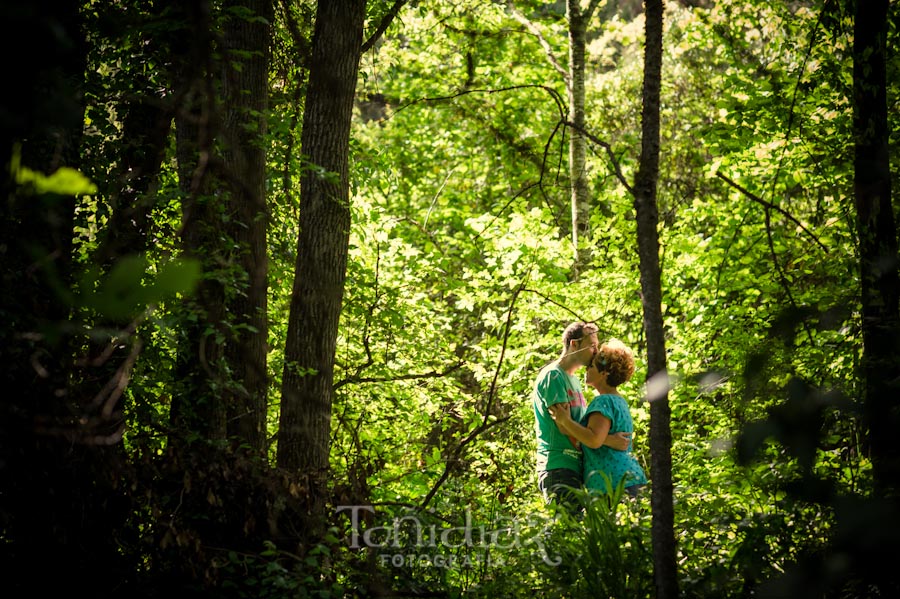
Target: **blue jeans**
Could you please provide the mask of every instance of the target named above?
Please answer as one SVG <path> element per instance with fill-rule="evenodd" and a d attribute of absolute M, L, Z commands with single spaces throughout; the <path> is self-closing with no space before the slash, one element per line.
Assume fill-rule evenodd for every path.
<path fill-rule="evenodd" d="M 640 495 L 642 491 L 646 486 L 645 484 L 634 485 L 629 487 L 625 487 L 625 491 L 631 498 L 636 498 Z"/>
<path fill-rule="evenodd" d="M 540 472 L 538 478 L 538 485 L 546 502 L 564 506 L 571 513 L 576 514 L 581 512 L 581 503 L 569 487 L 583 489 L 582 474 L 566 468 L 560 468 Z"/>

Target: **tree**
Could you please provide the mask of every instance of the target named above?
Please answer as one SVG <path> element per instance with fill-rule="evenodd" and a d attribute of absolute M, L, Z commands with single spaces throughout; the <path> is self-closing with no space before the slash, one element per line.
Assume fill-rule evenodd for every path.
<path fill-rule="evenodd" d="M 172 48 L 175 71 L 175 95 L 182 101 L 176 116 L 178 166 L 184 219 L 181 236 L 186 254 L 203 260 L 204 276 L 196 297 L 189 300 L 178 369 L 181 388 L 173 397 L 172 419 L 182 434 L 195 433 L 210 441 L 232 437 L 262 455 L 266 444 L 267 353 L 266 160 L 266 114 L 268 103 L 269 28 L 273 13 L 270 0 L 228 3 L 222 8 L 225 19 L 221 32 L 213 27 L 213 7 L 202 0 L 179 8 L 183 35 Z"/>
<path fill-rule="evenodd" d="M 588 26 L 599 5 L 601 0 L 592 0 L 583 8 L 583 0 L 566 0 L 566 15 L 568 27 L 568 68 L 563 68 L 558 62 L 547 41 L 537 27 L 510 4 L 510 9 L 514 18 L 521 23 L 540 39 L 549 61 L 564 80 L 567 92 L 568 106 L 569 137 L 568 152 L 569 157 L 570 233 L 573 255 L 573 266 L 577 277 L 578 271 L 589 262 L 590 254 L 580 253 L 579 244 L 585 245 L 590 233 L 591 192 L 588 175 L 585 96 L 586 92 L 585 67 Z"/>
<path fill-rule="evenodd" d="M 576 272 L 579 268 L 579 264 L 587 264 L 586 256 L 579 256 L 579 241 L 589 237 L 590 192 L 586 157 L 587 141 L 583 132 L 586 124 L 585 107 L 585 49 L 587 41 L 587 27 L 601 0 L 591 0 L 587 8 L 582 8 L 580 0 L 567 0 L 567 13 L 569 28 L 569 75 L 567 82 L 569 101 L 569 119 L 574 126 L 570 131 L 569 157 L 570 179 L 572 240 Z"/>
<path fill-rule="evenodd" d="M 656 197 L 659 172 L 660 134 L 660 107 L 663 27 L 663 0 L 645 0 L 645 36 L 641 152 L 634 188 L 644 327 L 647 342 L 649 398 L 651 407 L 650 438 L 652 491 L 654 576 L 658 599 L 678 597 L 675 547 L 670 418 L 666 364 L 665 336 L 662 309 L 661 271 L 659 255 L 658 212 Z"/>
<path fill-rule="evenodd" d="M 352 13 L 316 2 L 281 2 L 283 19 L 266 31 L 267 0 L 41 3 L 14 1 L 1 9 L 16 90 L 0 99 L 5 160 L 0 247 L 5 396 L 0 411 L 0 569 L 13 593 L 72 584 L 100 596 L 137 589 L 148 597 L 190 585 L 203 595 L 359 594 L 379 581 L 396 593 L 497 596 L 565 593 L 621 573 L 631 596 L 734 596 L 795 588 L 862 596 L 876 587 L 889 596 L 894 572 L 876 568 L 879 554 L 896 561 L 897 516 L 890 430 L 896 286 L 891 196 L 883 135 L 896 135 L 898 116 L 883 107 L 898 90 L 891 63 L 882 66 L 880 25 L 892 46 L 897 5 L 821 4 L 724 0 L 666 5 L 663 82 L 657 86 L 661 3 L 648 4 L 647 20 L 634 18 L 635 1 L 606 3 L 620 14 L 587 36 L 583 132 L 562 92 L 561 50 L 573 34 L 563 2 L 523 2 L 542 28 L 535 36 L 509 24 L 507 3 L 464 0 L 417 5 L 380 44 L 371 44 L 401 1 L 357 2 Z M 496 560 L 444 568 L 391 564 L 331 546 L 332 537 L 320 535 L 323 500 L 375 507 L 372 523 L 413 513 L 438 533 L 464 517 L 499 534 L 511 514 L 540 528 L 541 502 L 533 484 L 530 410 L 522 402 L 535 371 L 554 351 L 560 321 L 590 318 L 649 357 L 624 393 L 636 397 L 646 377 L 652 403 L 634 405 L 637 455 L 653 478 L 654 496 L 618 505 L 626 514 L 599 561 L 578 535 L 551 539 L 571 569 L 535 560 L 535 544 L 488 545 Z M 592 255 L 573 282 L 570 226 L 569 133 L 580 133 L 604 151 L 585 155 L 592 174 Z M 284 372 L 294 376 L 279 437 L 295 475 L 230 451 L 226 438 L 260 449 L 264 391 L 276 394 Z M 205 262 L 202 292 L 131 303 L 181 251 Z M 760 463 L 736 463 L 729 442 L 740 428 L 754 432 Z M 369 112 L 352 111 L 353 54 L 358 47 Z M 874 470 L 859 445 L 857 413 L 848 396 L 865 408 Z M 415 534 L 390 539 L 393 554 L 422 555 Z M 857 42 L 858 101 L 847 90 L 853 39 Z M 111 306 L 124 298 L 133 305 L 106 313 L 97 301 L 113 278 Z M 317 65 L 308 60 L 315 9 L 320 13 Z M 13 34 L 22 32 L 51 53 L 23 52 Z M 34 581 L 27 573 L 51 561 L 61 576 Z M 302 158 L 293 142 L 308 90 Z M 621 553 L 616 568 L 597 567 L 590 583 L 583 571 Z M 561 56 L 551 70 L 540 58 L 542 45 Z M 852 169 L 853 105 L 860 156 Z M 274 373 L 265 382 L 267 325 Z M 297 560 L 297 540 L 320 546 Z M 360 45 L 363 19 L 377 33 Z M 287 362 L 279 345 L 291 325 Z M 289 35 L 296 53 L 276 52 Z M 644 120 L 637 122 L 645 73 Z M 858 205 L 849 202 L 855 169 Z M 100 562 L 103 577 L 82 575 Z M 674 528 L 682 561 L 674 566 Z M 268 40 L 277 50 L 264 68 Z M 338 95 L 322 89 L 339 78 Z"/>
<path fill-rule="evenodd" d="M 349 135 L 363 36 L 366 0 L 353 0 L 347 3 L 319 2 L 317 9 L 301 138 L 301 151 L 306 161 L 301 181 L 299 234 L 285 352 L 277 452 L 277 467 L 298 472 L 307 479 L 310 498 L 309 520 L 306 529 L 313 537 L 323 524 L 324 491 L 329 465 L 334 357 L 344 290 L 350 229 L 349 166 Z"/>
<path fill-rule="evenodd" d="M 900 285 L 897 231 L 892 203 L 886 77 L 888 0 L 852 1 L 855 8 L 853 58 L 854 121 L 853 128 L 855 147 L 854 182 L 862 306 L 864 405 L 865 420 L 867 424 L 876 483 L 883 493 L 897 498 L 900 482 L 900 446 L 895 437 L 900 424 L 900 394 L 897 389 L 900 378 Z"/>
<path fill-rule="evenodd" d="M 178 102 L 175 114 L 175 152 L 182 217 L 180 232 L 182 250 L 185 256 L 199 260 L 204 274 L 195 295 L 185 299 L 175 375 L 177 387 L 173 392 L 170 413 L 172 428 L 171 442 L 178 444 L 192 434 L 206 440 L 223 440 L 226 435 L 226 412 L 219 393 L 227 379 L 223 361 L 224 343 L 229 331 L 224 330 L 225 284 L 223 270 L 228 261 L 219 233 L 224 209 L 221 197 L 212 191 L 218 188 L 213 176 L 222 173 L 214 168 L 216 155 L 214 144 L 218 124 L 214 82 L 212 8 L 208 0 L 196 0 L 175 6 L 173 24 L 180 33 L 170 49 L 173 63 L 173 90 Z"/>
<path fill-rule="evenodd" d="M 239 0 L 225 4 L 226 14 L 230 13 L 224 32 L 223 89 L 223 107 L 224 171 L 227 175 L 230 208 L 229 233 L 236 246 L 236 272 L 232 284 L 239 289 L 228 296 L 226 310 L 235 320 L 232 324 L 233 336 L 226 348 L 226 360 L 237 381 L 227 389 L 227 434 L 244 442 L 260 455 L 265 452 L 268 380 L 267 371 L 267 300 L 268 296 L 266 178 L 266 119 L 268 107 L 268 88 L 270 29 L 273 17 L 272 0 Z"/>

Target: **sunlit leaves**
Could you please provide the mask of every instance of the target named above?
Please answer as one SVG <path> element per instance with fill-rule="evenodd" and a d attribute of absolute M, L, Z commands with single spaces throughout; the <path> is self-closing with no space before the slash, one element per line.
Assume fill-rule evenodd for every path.
<path fill-rule="evenodd" d="M 17 184 L 30 186 L 36 194 L 81 195 L 95 193 L 97 189 L 95 185 L 77 170 L 66 167 L 61 167 L 48 176 L 22 166 L 15 172 L 15 179 Z"/>
<path fill-rule="evenodd" d="M 527 399 L 535 372 L 559 353 L 559 330 L 572 319 L 596 320 L 604 337 L 617 336 L 636 349 L 638 374 L 622 391 L 632 403 L 638 457 L 646 464 L 650 416 L 644 397 L 644 345 L 632 199 L 614 169 L 631 182 L 640 148 L 643 18 L 595 22 L 588 54 L 588 128 L 610 146 L 616 163 L 599 146 L 590 148 L 592 262 L 574 277 L 565 227 L 568 217 L 566 139 L 552 91 L 562 95 L 565 86 L 536 37 L 508 15 L 503 3 L 465 2 L 408 4 L 379 43 L 364 56 L 351 149 L 352 230 L 335 374 L 332 438 L 333 480 L 351 484 L 364 500 L 416 507 L 439 484 L 430 504 L 442 516 L 468 504 L 481 513 L 541 509 L 533 478 L 533 419 Z M 761 428 L 751 444 L 765 460 L 743 470 L 733 461 L 738 429 L 784 403 L 787 382 L 798 379 L 853 394 L 859 346 L 853 230 L 848 215 L 850 182 L 847 44 L 841 22 L 817 25 L 818 13 L 780 3 L 724 1 L 705 11 L 668 2 L 663 91 L 663 144 L 659 197 L 666 339 L 670 372 L 677 517 L 687 595 L 718 596 L 742 587 L 745 576 L 786 563 L 794 544 L 821 540 L 829 518 L 787 503 L 781 485 L 802 467 L 846 481 L 859 473 L 852 428 L 830 409 L 810 412 L 816 431 Z M 294 52 L 279 51 L 278 87 L 270 122 L 273 141 L 270 207 L 271 365 L 275 398 L 295 256 L 298 188 L 304 166 L 292 127 L 298 108 L 293 99 Z M 83 305 L 127 316 L 151 299 L 153 269 L 137 260 L 81 284 L 93 294 Z M 536 5 L 526 12 L 559 60 L 566 61 L 565 16 Z M 183 278 L 158 273 L 154 294 L 177 291 Z M 370 3 L 370 28 L 391 3 Z M 810 450 L 807 432 L 829 442 L 829 449 Z M 176 231 L 178 215 L 170 210 L 159 230 Z M 727 175 L 757 199 L 724 183 L 716 174 Z"/>

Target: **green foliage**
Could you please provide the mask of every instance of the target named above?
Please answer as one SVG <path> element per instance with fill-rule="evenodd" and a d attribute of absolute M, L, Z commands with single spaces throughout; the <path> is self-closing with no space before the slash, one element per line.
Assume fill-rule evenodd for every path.
<path fill-rule="evenodd" d="M 23 166 L 13 167 L 15 174 L 15 182 L 19 185 L 31 187 L 35 194 L 80 195 L 95 193 L 98 188 L 91 182 L 81 173 L 75 169 L 64 167 L 58 168 L 52 175 L 47 176 Z"/>
<path fill-rule="evenodd" d="M 567 513 L 560 513 L 558 522 L 548 543 L 548 552 L 559 555 L 559 571 L 547 571 L 545 577 L 553 583 L 559 596 L 592 597 L 653 597 L 652 577 L 646 576 L 650 569 L 651 556 L 649 538 L 650 513 L 647 498 L 622 500 L 624 490 L 621 485 L 608 495 L 593 495 L 589 493 L 580 493 L 584 509 L 582 517 L 573 518 Z"/>
<path fill-rule="evenodd" d="M 584 519 L 576 519 L 567 514 L 550 512 L 530 501 L 518 505 L 511 501 L 496 503 L 488 512 L 476 505 L 450 511 L 398 509 L 387 506 L 374 510 L 370 507 L 346 518 L 344 525 L 353 524 L 344 533 L 358 556 L 358 568 L 366 572 L 366 577 L 353 580 L 359 595 L 377 594 L 387 587 L 399 593 L 440 592 L 451 596 L 484 597 L 506 596 L 577 597 L 651 597 L 652 580 L 643 576 L 650 556 L 646 540 L 649 524 L 649 506 L 645 500 L 623 502 L 612 508 L 606 498 L 583 495 L 586 507 Z M 373 520 L 364 526 L 362 514 L 371 513 Z"/>
<path fill-rule="evenodd" d="M 531 418 L 526 399 L 534 372 L 557 353 L 556 336 L 568 319 L 596 319 L 605 335 L 620 337 L 640 351 L 642 343 L 631 202 L 599 147 L 592 158 L 597 209 L 592 218 L 593 266 L 572 282 L 562 223 L 568 218 L 554 171 L 559 166 L 553 132 L 555 111 L 550 95 L 509 88 L 514 83 L 546 81 L 549 68 L 511 58 L 507 52 L 541 54 L 524 36 L 511 35 L 501 42 L 491 34 L 508 22 L 479 18 L 480 28 L 441 10 L 420 20 L 409 19 L 386 40 L 363 83 L 383 97 L 387 118 L 358 126 L 354 242 L 345 314 L 358 344 L 345 340 L 341 363 L 352 371 L 361 364 L 374 381 L 363 386 L 364 404 L 351 400 L 352 376 L 340 390 L 336 472 L 366 478 L 354 488 L 376 501 L 413 502 L 440 487 L 433 503 L 439 512 L 512 480 L 517 493 L 536 493 L 530 470 Z M 702 596 L 741 594 L 827 538 L 831 520 L 787 492 L 805 467 L 849 485 L 865 484 L 854 411 L 826 412 L 804 424 L 811 433 L 797 470 L 795 437 L 786 436 L 788 452 L 769 450 L 770 463 L 741 467 L 732 453 L 740 428 L 778 409 L 776 397 L 790 380 L 816 381 L 826 395 L 853 397 L 858 357 L 853 240 L 847 202 L 847 157 L 824 149 L 841 146 L 849 128 L 847 92 L 829 74 L 845 72 L 845 54 L 830 55 L 810 11 L 721 3 L 711 10 L 667 10 L 663 167 L 660 185 L 661 234 L 669 368 L 677 383 L 670 393 L 674 432 L 677 528 L 685 587 Z M 591 44 L 590 129 L 611 144 L 625 177 L 631 176 L 638 155 L 642 23 L 612 19 Z M 634 400 L 637 456 L 647 465 L 648 410 L 640 401 L 642 364 L 625 394 Z M 509 419 L 458 449 L 487 414 Z M 405 379 L 405 373 L 437 373 L 463 359 L 459 377 Z M 459 82 L 473 73 L 476 86 L 496 93 L 462 93 Z M 722 173 L 779 211 L 724 183 Z M 455 56 L 420 52 L 424 48 L 461 48 Z M 710 102 L 709 89 L 728 90 Z M 545 36 L 564 31 L 545 24 Z M 497 60 L 478 50 L 490 46 Z M 458 59 L 469 56 L 468 72 Z M 550 45 L 565 48 L 559 36 Z"/>
<path fill-rule="evenodd" d="M 312 598 L 325 599 L 345 596 L 345 590 L 341 583 L 334 581 L 331 571 L 333 559 L 332 548 L 338 541 L 332 531 L 303 558 L 280 549 L 272 541 L 265 541 L 263 550 L 258 553 L 242 554 L 232 551 L 217 566 L 220 570 L 222 579 L 221 592 L 226 596 L 240 598 L 248 597 L 271 599 L 298 598 Z"/>
<path fill-rule="evenodd" d="M 124 396 L 127 424 L 124 448 L 137 472 L 124 552 L 148 582 L 213 588 L 228 597 L 370 596 L 380 592 L 485 597 L 651 597 L 649 491 L 637 501 L 588 497 L 582 521 L 547 513 L 536 490 L 530 390 L 537 370 L 559 354 L 559 332 L 571 320 L 589 320 L 635 349 L 638 373 L 623 388 L 635 420 L 635 454 L 650 474 L 641 295 L 630 184 L 640 152 L 643 20 L 612 17 L 589 25 L 587 127 L 593 138 L 589 159 L 592 198 L 590 262 L 575 275 L 570 261 L 565 116 L 565 83 L 546 55 L 566 63 L 566 19 L 543 3 L 516 3 L 545 39 L 524 28 L 501 4 L 469 1 L 406 5 L 380 42 L 362 58 L 351 149 L 352 229 L 335 368 L 328 537 L 299 549 L 292 519 L 302 511 L 304 481 L 196 442 L 189 463 L 168 463 L 172 400 L 201 401 L 175 385 L 179 346 L 198 318 L 179 302 L 205 281 L 238 298 L 245 284 L 232 267 L 238 245 L 224 236 L 197 261 L 180 257 L 183 213 L 172 137 L 165 146 L 162 172 L 140 201 L 149 208 L 145 246 L 100 265 L 92 259 L 116 209 L 121 153 L 146 149 L 146 140 L 125 139 L 124 101 L 168 102 L 173 75 L 151 50 L 188 36 L 187 25 L 169 12 L 150 19 L 143 5 L 85 6 L 91 46 L 82 166 L 49 174 L 14 167 L 15 183 L 38 194 L 76 195 L 75 286 L 56 283 L 81 322 L 102 341 L 142 340 Z M 881 515 L 889 532 L 896 515 L 871 497 L 871 475 L 859 416 L 861 339 L 852 195 L 850 21 L 840 3 L 804 4 L 720 1 L 705 9 L 667 3 L 659 197 L 663 300 L 673 433 L 675 517 L 681 590 L 689 597 L 749 596 L 822 557 L 867 554 L 849 540 L 854 523 L 880 540 L 873 514 Z M 288 309 L 293 290 L 300 180 L 307 173 L 332 178 L 303 157 L 299 132 L 314 5 L 303 1 L 278 10 L 268 122 L 269 436 L 276 443 Z M 373 506 L 377 525 L 408 517 L 438 534 L 469 522 L 497 534 L 489 542 L 424 548 L 409 524 L 387 547 L 347 547 L 352 534 L 339 506 Z M 859 590 L 853 571 L 836 573 L 832 589 Z M 369 31 L 391 7 L 391 2 L 369 2 Z M 232 216 L 213 209 L 205 233 L 217 233 Z M 889 99 L 896 102 L 898 77 L 890 77 Z"/>
<path fill-rule="evenodd" d="M 89 268 L 83 273 L 79 286 L 81 292 L 75 299 L 76 305 L 96 315 L 116 321 L 134 318 L 137 314 L 166 300 L 193 293 L 201 277 L 199 261 L 192 259 L 174 259 L 162 264 L 154 265 L 154 273 L 148 274 L 149 263 L 145 255 L 133 255 L 120 258 L 107 274 L 101 274 L 97 268 Z"/>

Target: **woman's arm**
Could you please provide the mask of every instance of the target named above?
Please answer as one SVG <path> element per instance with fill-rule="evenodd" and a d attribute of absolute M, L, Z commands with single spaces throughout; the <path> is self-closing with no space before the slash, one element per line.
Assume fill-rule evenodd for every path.
<path fill-rule="evenodd" d="M 572 420 L 568 405 L 555 405 L 550 407 L 551 414 L 561 431 L 573 437 L 586 446 L 596 449 L 605 444 L 615 449 L 622 448 L 622 436 L 609 435 L 611 420 L 598 412 L 591 413 L 586 427 Z M 624 438 L 624 450 L 628 445 L 628 439 Z"/>

